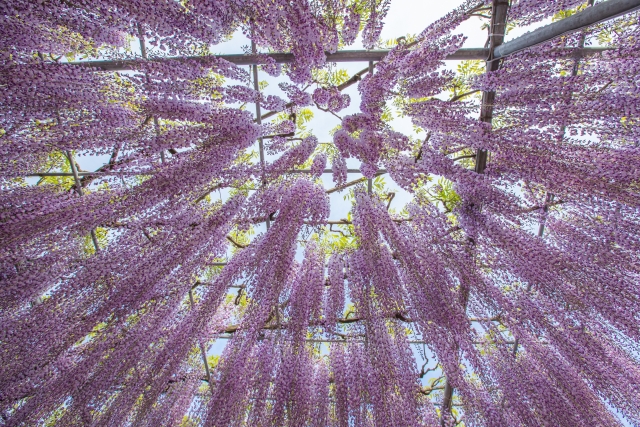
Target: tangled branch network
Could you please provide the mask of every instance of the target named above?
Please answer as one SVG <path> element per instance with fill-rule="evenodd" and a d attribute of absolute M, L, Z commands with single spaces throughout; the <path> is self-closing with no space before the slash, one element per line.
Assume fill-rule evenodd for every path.
<path fill-rule="evenodd" d="M 636 0 L 468 0 L 418 34 L 385 43 L 380 40 L 389 0 L 156 0 L 10 0 L 0 4 L 0 426 L 283 426 L 300 427 L 607 426 L 640 425 L 640 30 Z M 467 19 L 482 19 L 488 34 L 486 45 L 465 50 L 458 29 Z M 313 112 L 338 122 L 326 142 L 309 129 Z M 244 54 L 215 56 L 216 46 L 233 37 L 249 40 Z M 518 48 L 507 49 L 506 32 L 518 26 L 541 28 L 518 38 Z M 365 69 L 351 76 L 330 59 L 363 60 Z M 90 159 L 104 159 L 97 171 L 81 168 Z M 281 83 L 268 94 L 260 75 Z M 398 115 L 415 129 L 396 127 Z M 345 50 L 356 42 L 367 50 Z"/>

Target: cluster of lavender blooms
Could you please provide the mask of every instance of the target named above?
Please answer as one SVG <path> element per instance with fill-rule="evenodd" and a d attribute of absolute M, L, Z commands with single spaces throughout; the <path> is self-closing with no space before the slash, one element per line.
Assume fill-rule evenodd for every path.
<path fill-rule="evenodd" d="M 318 138 L 308 135 L 295 144 L 285 136 L 295 130 L 295 119 L 260 125 L 239 103 L 254 103 L 286 115 L 313 104 L 335 113 L 351 101 L 335 87 L 318 88 L 312 95 L 301 88 L 339 45 L 353 43 L 363 27 L 363 45 L 374 47 L 390 2 L 242 0 L 141 3 L 121 0 L 46 1 L 17 0 L 0 4 L 0 396 L 0 425 L 112 426 L 427 426 L 621 426 L 620 418 L 640 425 L 640 154 L 639 99 L 640 29 L 637 12 L 514 54 L 496 71 L 472 79 L 471 90 L 496 92 L 493 124 L 477 121 L 478 103 L 471 97 L 441 100 L 455 78 L 442 61 L 465 42 L 455 29 L 474 12 L 492 2 L 468 1 L 424 30 L 412 47 L 399 43 L 360 83 L 361 111 L 344 117 L 333 139 L 335 153 L 317 153 Z M 359 159 L 364 177 L 372 178 L 384 166 L 396 183 L 415 196 L 402 220 L 390 213 L 383 196 L 355 187 L 351 229 L 353 246 L 331 249 L 309 238 L 300 252 L 300 238 L 311 227 L 318 231 L 330 215 L 329 197 L 319 182 L 330 156 L 335 184 L 347 182 L 347 158 Z M 291 83 L 280 84 L 288 100 L 249 88 L 250 73 L 215 56 L 193 57 L 193 46 L 218 43 L 239 29 L 261 48 L 294 53 L 294 61 L 285 68 Z M 59 56 L 69 52 L 114 52 L 132 37 L 143 37 L 150 46 L 183 59 L 137 62 L 134 72 L 118 74 L 65 63 Z M 27 185 L 19 176 L 42 169 L 63 152 L 112 156 L 103 169 L 117 178 L 80 177 L 73 185 Z M 436 388 L 425 387 L 407 332 L 410 327 L 430 349 L 460 411 L 443 408 Z M 512 1 L 508 20 L 524 24 L 539 22 L 583 1 Z M 382 120 L 386 104 L 400 94 L 406 99 L 401 111 L 430 136 L 418 145 Z M 449 179 L 458 199 L 444 209 L 424 195 L 425 175 Z M 279 157 L 260 165 L 242 161 L 260 137 L 274 137 L 270 149 Z M 610 51 L 579 59 L 572 49 L 605 33 Z M 232 336 L 219 359 L 204 369 L 200 352 L 222 336 Z M 481 175 L 460 160 L 458 154 L 488 149 L 491 158 Z M 268 220 L 271 226 L 244 245 L 232 239 L 232 234 Z M 206 202 L 211 189 L 233 188 L 226 200 Z M 260 65 L 272 76 L 283 71 L 266 55 Z M 87 250 L 86 239 L 98 229 L 107 234 Z M 215 275 L 202 279 L 229 254 L 233 242 L 233 256 Z M 310 175 L 287 173 L 312 159 Z M 229 287 L 240 286 L 241 294 L 230 300 Z M 321 350 L 318 339 L 332 342 Z M 241 183 L 259 183 L 247 191 Z"/>
<path fill-rule="evenodd" d="M 336 112 L 348 107 L 350 103 L 350 99 L 349 95 L 341 94 L 337 87 L 323 88 L 322 87 L 315 90 L 312 97 L 314 102 L 320 107 L 329 111 Z"/>

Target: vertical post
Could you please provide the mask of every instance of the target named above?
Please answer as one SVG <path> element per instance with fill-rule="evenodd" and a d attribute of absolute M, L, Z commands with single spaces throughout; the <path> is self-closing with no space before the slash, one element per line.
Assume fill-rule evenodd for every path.
<path fill-rule="evenodd" d="M 75 183 L 75 190 L 79 196 L 83 196 L 83 191 L 79 177 L 75 162 L 73 155 L 70 150 L 65 152 L 65 153 L 70 165 L 74 179 Z M 90 232 L 91 238 L 96 251 L 97 252 L 100 250 L 96 233 L 94 228 Z"/>
<path fill-rule="evenodd" d="M 486 61 L 486 72 L 492 72 L 498 70 L 500 66 L 500 60 L 494 60 L 493 52 L 495 48 L 503 43 L 506 31 L 506 26 L 507 14 L 509 6 L 509 0 L 494 0 L 492 4 L 492 12 L 490 30 L 490 47 L 489 56 Z M 495 91 L 484 91 L 482 97 L 480 121 L 491 124 L 493 115 L 493 111 L 495 96 Z M 442 408 L 441 426 L 445 427 L 445 413 L 451 413 L 453 405 L 453 395 L 454 389 L 448 380 L 445 385 Z M 486 150 L 477 150 L 476 157 L 475 172 L 482 174 L 486 168 L 488 153 Z M 467 308 L 470 290 L 464 287 L 461 291 L 462 304 L 465 310 Z"/>
<path fill-rule="evenodd" d="M 258 140 L 259 146 L 259 151 L 260 161 L 262 173 L 262 186 L 266 185 L 265 175 L 264 177 L 265 168 L 264 149 L 263 139 L 261 136 Z M 257 64 L 251 65 L 253 73 L 254 89 L 258 92 L 260 91 L 258 77 L 258 73 Z M 258 125 L 261 125 L 261 109 L 258 99 L 255 105 L 256 109 L 256 121 Z M 253 54 L 257 53 L 255 42 L 252 39 L 251 44 L 251 49 Z M 269 215 L 267 215 L 266 221 L 266 225 L 267 231 L 270 227 L 270 220 Z"/>
<path fill-rule="evenodd" d="M 546 218 L 546 214 L 548 210 L 548 204 L 552 202 L 554 198 L 554 195 L 548 192 L 545 199 L 545 204 L 543 208 L 544 215 L 540 222 L 538 231 L 537 236 L 539 238 L 543 238 L 545 228 Z M 514 341 L 514 347 L 512 353 L 515 358 L 519 347 L 519 338 L 516 337 Z M 532 284 L 528 282 L 526 291 L 528 294 L 531 290 Z M 504 405 L 504 398 L 503 403 Z"/>
<path fill-rule="evenodd" d="M 147 56 L 146 47 L 144 41 L 144 33 L 142 29 L 142 27 L 140 23 L 138 23 L 137 26 L 139 42 L 141 51 L 141 55 L 144 60 L 148 59 Z"/>
<path fill-rule="evenodd" d="M 202 360 L 205 368 L 205 376 L 212 394 L 214 394 L 214 390 L 213 385 L 211 381 L 210 369 L 208 363 L 206 355 L 206 351 L 203 344 L 201 340 L 198 340 L 198 342 L 201 353 Z M 191 308 L 192 310 L 194 307 L 194 302 L 192 288 L 189 291 L 189 297 Z"/>
<path fill-rule="evenodd" d="M 367 184 L 368 190 L 368 194 L 372 194 L 372 179 L 368 179 Z M 369 61 L 369 74 L 372 75 L 373 75 L 374 70 L 373 61 Z"/>
<path fill-rule="evenodd" d="M 140 24 L 137 24 L 138 33 L 141 55 L 144 60 L 148 59 L 144 37 L 144 33 Z M 156 136 L 159 136 L 159 124 L 158 120 L 156 116 L 153 117 Z M 165 161 L 164 150 L 160 151 L 161 162 L 164 163 Z M 150 80 L 147 74 L 146 77 L 147 83 L 150 83 Z"/>
<path fill-rule="evenodd" d="M 486 72 L 493 72 L 499 69 L 500 63 L 500 59 L 494 59 L 493 54 L 494 49 L 503 43 L 505 34 L 507 13 L 509 5 L 508 0 L 494 0 L 492 8 L 492 14 L 490 30 L 490 52 L 486 62 Z M 495 91 L 486 91 L 482 93 L 481 113 L 480 120 L 490 124 L 492 120 L 495 95 Z M 483 173 L 486 167 L 487 159 L 488 154 L 486 150 L 477 150 L 475 170 L 478 173 Z"/>
<path fill-rule="evenodd" d="M 158 120 L 156 116 L 154 116 L 154 125 L 156 136 L 159 137 L 160 133 Z M 163 151 L 162 149 L 160 153 L 161 163 L 165 163 L 165 157 L 164 150 Z"/>

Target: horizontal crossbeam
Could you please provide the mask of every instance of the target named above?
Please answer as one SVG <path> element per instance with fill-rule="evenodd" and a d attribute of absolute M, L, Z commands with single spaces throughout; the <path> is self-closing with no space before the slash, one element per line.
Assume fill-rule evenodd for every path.
<path fill-rule="evenodd" d="M 303 340 L 308 343 L 340 343 L 344 344 L 355 343 L 364 343 L 364 340 L 356 339 L 342 339 L 320 338 L 316 339 L 312 338 L 307 338 Z M 477 345 L 491 344 L 498 345 L 514 345 L 516 341 L 510 340 L 493 341 L 489 340 L 478 340 L 476 341 L 472 341 L 472 344 Z M 433 343 L 428 341 L 422 340 L 407 340 L 407 344 L 431 344 Z M 233 334 L 225 334 L 223 335 L 219 335 L 214 338 L 215 340 L 222 339 L 233 339 Z M 540 342 L 544 345 L 548 345 L 548 342 Z"/>
<path fill-rule="evenodd" d="M 151 175 L 155 173 L 155 171 L 136 172 L 118 172 L 112 171 L 106 172 L 97 171 L 93 172 L 77 172 L 78 176 L 107 176 L 134 175 L 132 176 L 141 175 Z M 34 173 L 26 174 L 25 177 L 73 177 L 74 173 L 58 172 L 44 172 L 42 173 Z M 308 174 L 312 172 L 310 169 L 301 169 L 299 170 L 291 170 L 286 173 L 292 174 Z M 347 173 L 356 173 L 360 174 L 362 173 L 360 169 L 347 169 Z M 333 173 L 333 169 L 324 169 L 322 173 L 326 174 Z M 382 169 L 376 173 L 381 174 L 386 173 L 386 170 Z"/>
<path fill-rule="evenodd" d="M 571 16 L 535 30 L 511 41 L 503 44 L 495 48 L 494 53 L 494 59 L 498 59 L 530 47 L 546 42 L 562 35 L 570 34 L 592 25 L 609 20 L 614 18 L 634 11 L 640 9 L 640 0 L 608 0 L 588 8 Z"/>
<path fill-rule="evenodd" d="M 96 68 L 102 71 L 120 71 L 133 70 L 140 64 L 147 61 L 160 62 L 188 60 L 205 60 L 209 58 L 220 58 L 240 66 L 264 63 L 264 56 L 272 57 L 278 63 L 291 63 L 295 57 L 290 53 L 265 53 L 256 55 L 252 54 L 241 54 L 171 57 L 159 57 L 146 60 L 141 58 L 124 60 L 103 60 L 71 62 L 70 64 Z M 333 53 L 327 53 L 327 62 L 343 63 L 348 62 L 359 62 L 380 61 L 391 51 L 387 50 L 347 50 Z M 489 49 L 479 48 L 463 48 L 447 56 L 444 60 L 487 60 L 489 53 Z M 570 49 L 575 55 L 582 57 L 602 52 L 605 48 L 585 48 L 581 49 Z"/>

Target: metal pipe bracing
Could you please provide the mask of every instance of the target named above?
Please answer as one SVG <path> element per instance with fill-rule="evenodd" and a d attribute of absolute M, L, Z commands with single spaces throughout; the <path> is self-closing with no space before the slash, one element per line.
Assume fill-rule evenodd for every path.
<path fill-rule="evenodd" d="M 263 137 L 258 138 L 259 148 L 259 153 L 261 169 L 261 173 L 262 175 L 261 180 L 262 186 L 266 186 L 265 173 L 265 165 L 264 146 Z M 252 65 L 254 89 L 256 92 L 260 92 L 258 77 L 258 64 Z M 259 126 L 262 123 L 261 118 L 261 109 L 260 105 L 259 100 L 256 100 L 255 106 L 256 114 L 256 122 Z M 254 41 L 252 39 L 251 44 L 252 55 L 256 55 L 257 49 Z M 270 220 L 267 215 L 266 222 L 266 229 L 269 230 L 270 226 Z"/>
<path fill-rule="evenodd" d="M 272 58 L 278 63 L 288 63 L 293 61 L 293 53 L 265 53 L 260 55 L 246 54 L 212 55 L 198 56 L 164 57 L 149 58 L 148 61 L 160 63 L 175 60 L 205 60 L 209 58 L 220 58 L 239 66 L 259 64 L 264 61 L 264 55 Z M 336 52 L 332 54 L 327 53 L 327 62 L 334 63 L 380 61 L 388 54 L 389 50 L 347 50 Z M 123 71 L 135 69 L 142 61 L 138 59 L 126 59 L 122 60 L 105 60 L 75 61 L 68 64 L 90 67 L 103 71 Z M 463 48 L 447 56 L 444 60 L 486 60 L 490 49 L 480 48 Z M 594 47 L 595 48 L 570 49 L 574 55 L 581 57 L 596 54 L 609 49 Z"/>
<path fill-rule="evenodd" d="M 338 339 L 333 339 L 329 338 L 323 339 L 305 338 L 304 341 L 308 343 L 342 343 L 346 344 L 351 343 L 364 343 L 364 340 Z M 509 345 L 513 345 L 516 343 L 513 341 L 504 341 L 499 343 L 487 341 L 473 341 L 472 344 L 477 345 L 488 344 L 486 343 Z M 407 340 L 407 344 L 432 344 L 432 342 L 421 340 Z M 216 340 L 221 339 L 232 339 L 234 334 L 226 334 L 224 335 L 219 335 L 212 339 Z M 547 344 L 542 342 L 541 344 Z"/>
<path fill-rule="evenodd" d="M 144 32 L 142 28 L 141 24 L 138 23 L 137 27 L 138 31 L 139 42 L 141 53 L 142 58 L 146 61 L 148 58 L 144 36 Z M 157 116 L 154 116 L 153 118 L 156 137 L 160 137 L 160 129 L 159 122 Z M 164 163 L 165 159 L 164 150 L 160 151 L 161 162 Z M 146 74 L 145 77 L 146 82 L 148 83 L 150 82 L 148 74 Z"/>
<path fill-rule="evenodd" d="M 80 181 L 79 176 L 74 157 L 71 151 L 66 151 L 65 154 L 68 160 L 71 169 L 75 184 L 75 188 L 78 195 L 82 197 L 84 194 L 82 186 Z M 95 229 L 91 229 L 90 234 L 93 244 L 97 253 L 100 251 L 99 243 L 96 234 Z"/>
<path fill-rule="evenodd" d="M 506 32 L 507 14 L 509 7 L 509 0 L 494 0 L 492 7 L 491 24 L 489 29 L 490 37 L 490 52 L 486 62 L 486 74 L 498 70 L 501 61 L 493 61 L 493 51 L 503 43 Z M 484 91 L 482 95 L 480 118 L 481 121 L 491 124 L 492 118 L 495 95 L 495 91 Z M 441 426 L 445 427 L 447 417 L 445 413 L 452 414 L 454 387 L 447 378 L 443 395 L 442 407 Z M 479 149 L 476 154 L 475 172 L 483 174 L 485 169 L 488 156 L 487 150 Z M 461 294 L 462 304 L 466 313 L 470 291 L 469 287 L 461 287 Z M 459 349 L 455 355 L 458 356 Z"/>
<path fill-rule="evenodd" d="M 368 194 L 372 194 L 373 188 L 373 182 L 371 178 L 370 177 L 367 181 L 367 190 Z M 368 67 L 369 71 L 368 71 L 370 76 L 373 76 L 374 72 L 374 63 L 373 61 L 369 61 L 369 63 Z"/>
<path fill-rule="evenodd" d="M 275 60 L 276 63 L 289 63 L 294 61 L 294 54 L 285 52 L 283 53 L 241 54 L 209 55 L 199 56 L 167 57 L 160 57 L 149 59 L 150 61 L 163 62 L 174 60 L 195 60 L 211 58 L 220 58 L 239 66 L 260 64 L 264 62 L 264 57 L 268 56 Z M 389 52 L 389 50 L 344 50 L 333 53 L 326 53 L 327 62 L 333 62 L 337 63 L 348 62 L 360 62 L 379 61 L 385 57 Z M 103 71 L 121 71 L 134 69 L 141 62 L 140 59 L 125 59 L 123 60 L 107 60 L 81 61 L 71 62 L 71 64 L 97 68 Z M 488 54 L 488 49 L 480 48 L 465 48 L 457 51 L 447 57 L 446 60 L 485 60 Z"/>
<path fill-rule="evenodd" d="M 486 72 L 489 73 L 498 70 L 500 65 L 500 61 L 493 61 L 494 57 L 493 52 L 503 44 L 504 39 L 506 32 L 506 27 L 507 13 L 509 5 L 506 0 L 494 2 L 490 31 L 491 35 L 490 42 L 490 53 L 486 65 Z M 480 120 L 489 124 L 492 122 L 493 108 L 495 97 L 495 91 L 484 91 L 482 95 Z M 482 174 L 486 167 L 487 158 L 488 154 L 486 150 L 478 150 L 476 157 L 475 172 Z"/>
<path fill-rule="evenodd" d="M 129 175 L 133 176 L 144 175 L 149 175 L 155 173 L 154 171 L 142 172 L 106 172 L 97 171 L 93 172 L 77 172 L 78 176 L 112 176 Z M 64 177 L 68 176 L 73 177 L 74 173 L 58 172 L 43 172 L 41 173 L 32 173 L 24 175 L 26 177 Z M 291 170 L 285 173 L 294 174 L 300 173 L 304 174 L 311 173 L 311 169 L 301 169 L 299 170 Z M 347 173 L 356 173 L 360 174 L 362 173 L 360 169 L 347 169 Z M 322 173 L 326 174 L 333 173 L 333 169 L 324 169 Z M 381 169 L 376 173 L 386 173 L 386 169 Z"/>
<path fill-rule="evenodd" d="M 201 354 L 202 361 L 205 369 L 205 376 L 210 388 L 211 393 L 215 395 L 215 391 L 212 385 L 211 378 L 210 370 L 207 359 L 206 351 L 202 340 L 198 339 L 198 343 Z M 189 297 L 190 305 L 191 309 L 194 309 L 195 304 L 193 296 L 193 292 L 191 288 L 188 293 Z"/>
<path fill-rule="evenodd" d="M 493 58 L 498 59 L 527 48 L 546 42 L 562 35 L 570 34 L 592 25 L 609 20 L 634 11 L 640 9 L 640 0 L 610 0 L 597 4 L 573 15 L 543 27 L 537 29 L 500 46 L 495 48 Z"/>

